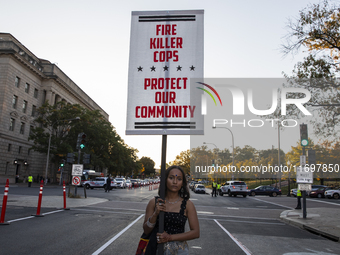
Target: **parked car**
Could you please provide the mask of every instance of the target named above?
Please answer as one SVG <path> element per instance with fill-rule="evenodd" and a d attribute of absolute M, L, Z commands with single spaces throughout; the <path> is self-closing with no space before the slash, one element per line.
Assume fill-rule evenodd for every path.
<path fill-rule="evenodd" d="M 106 184 L 107 177 L 98 177 L 92 180 L 86 181 L 82 184 L 86 187 L 86 189 L 92 188 L 90 189 L 97 188 L 105 188 Z M 111 180 L 111 185 L 110 189 L 112 190 L 114 184 L 114 180 Z"/>
<path fill-rule="evenodd" d="M 324 198 L 325 196 L 325 192 L 326 190 L 330 190 L 332 188 L 328 187 L 324 186 L 326 187 L 322 187 L 312 188 L 312 189 L 309 194 L 310 197 Z"/>
<path fill-rule="evenodd" d="M 248 193 L 247 186 L 245 182 L 241 181 L 236 181 L 236 180 L 234 181 L 229 181 L 222 185 L 220 191 L 219 190 L 219 195 L 223 196 L 224 194 L 228 194 L 228 196 L 234 196 L 241 195 L 244 197 L 246 197 Z"/>
<path fill-rule="evenodd" d="M 189 188 L 193 191 L 194 191 L 194 187 L 196 183 L 197 184 L 199 183 L 196 181 L 192 181 L 191 183 L 190 181 Z"/>
<path fill-rule="evenodd" d="M 262 195 L 267 195 L 275 197 L 278 195 L 282 195 L 282 194 L 281 190 L 271 186 L 259 186 L 258 188 L 252 189 L 248 191 L 249 196 Z"/>
<path fill-rule="evenodd" d="M 290 194 L 294 196 L 295 198 L 297 195 L 297 189 L 295 188 L 296 189 L 291 189 Z M 312 185 L 312 190 L 317 188 L 324 187 L 326 188 L 328 186 L 320 185 Z M 307 195 L 308 196 L 310 192 L 307 192 L 306 196 Z"/>
<path fill-rule="evenodd" d="M 135 187 L 140 187 L 140 182 L 136 179 L 132 179 L 130 180 L 132 184 L 132 187 L 137 188 Z"/>
<path fill-rule="evenodd" d="M 126 186 L 126 179 L 124 178 L 115 178 L 114 181 L 113 187 L 116 188 L 121 188 L 123 189 L 124 188 L 125 190 Z"/>
<path fill-rule="evenodd" d="M 205 194 L 206 193 L 205 186 L 201 184 L 196 184 L 194 188 L 194 192 L 197 193 L 201 193 Z"/>
<path fill-rule="evenodd" d="M 292 196 L 296 197 L 297 195 L 297 189 L 291 189 L 290 194 Z"/>
<path fill-rule="evenodd" d="M 126 186 L 127 188 L 131 188 L 132 186 L 132 184 L 129 178 L 127 181 L 126 179 Z"/>
<path fill-rule="evenodd" d="M 325 197 L 330 198 L 339 199 L 340 193 L 340 189 L 333 189 L 329 190 L 326 190 L 325 193 Z"/>

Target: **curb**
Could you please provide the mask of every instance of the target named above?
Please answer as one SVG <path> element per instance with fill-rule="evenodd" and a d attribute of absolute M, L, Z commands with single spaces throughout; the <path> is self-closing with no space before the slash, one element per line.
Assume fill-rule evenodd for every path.
<path fill-rule="evenodd" d="M 301 217 L 300 213 L 290 210 L 286 211 L 283 211 L 280 216 L 280 219 L 284 222 L 288 224 L 318 235 L 324 237 L 333 241 L 340 242 L 340 237 L 324 231 L 310 225 L 315 224 L 311 221 L 315 218 L 321 217 L 320 215 L 316 214 L 310 214 L 305 220 Z"/>

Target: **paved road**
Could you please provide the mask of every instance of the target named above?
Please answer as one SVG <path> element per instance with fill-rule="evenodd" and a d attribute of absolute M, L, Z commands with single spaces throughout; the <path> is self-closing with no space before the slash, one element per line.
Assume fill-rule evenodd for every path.
<path fill-rule="evenodd" d="M 87 190 L 88 200 L 97 200 L 95 204 L 73 207 L 69 210 L 58 210 L 54 206 L 42 207 L 42 213 L 50 213 L 41 218 L 29 216 L 36 213 L 36 206 L 28 206 L 24 206 L 20 199 L 38 194 L 38 188 L 15 187 L 10 189 L 9 202 L 6 214 L 6 221 L 12 221 L 9 226 L 0 226 L 1 243 L 0 254 L 116 254 L 134 254 L 142 229 L 143 215 L 147 202 L 158 192 L 150 191 L 148 187 L 132 190 L 114 190 L 107 194 L 101 189 Z M 191 198 L 196 207 L 199 219 L 201 232 L 200 238 L 189 242 L 190 254 L 290 254 L 340 254 L 340 244 L 289 225 L 282 222 L 279 217 L 282 211 L 294 208 L 296 204 L 296 198 L 282 196 L 277 198 L 260 196 L 244 198 L 240 196 L 236 197 L 219 196 L 213 199 L 210 195 L 191 193 Z M 339 208 L 339 201 L 320 199 L 308 199 L 308 207 L 329 207 Z M 62 199 L 60 192 L 60 187 L 45 187 L 43 201 L 47 202 L 48 196 Z"/>

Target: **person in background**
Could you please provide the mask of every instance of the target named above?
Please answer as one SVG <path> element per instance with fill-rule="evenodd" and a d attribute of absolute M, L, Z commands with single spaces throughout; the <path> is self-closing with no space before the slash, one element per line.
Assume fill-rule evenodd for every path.
<path fill-rule="evenodd" d="M 33 181 L 33 176 L 30 174 L 29 173 L 28 180 L 28 187 L 31 187 L 31 185 Z"/>
<path fill-rule="evenodd" d="M 215 194 L 215 198 L 217 195 L 216 196 L 217 188 L 217 184 L 214 180 L 212 184 L 212 190 L 213 188 L 212 193 L 212 198 Z"/>
<path fill-rule="evenodd" d="M 301 199 L 302 193 L 301 195 L 301 190 L 298 189 L 297 192 L 297 207 L 294 209 L 301 209 Z"/>
<path fill-rule="evenodd" d="M 109 192 L 111 188 L 111 178 L 109 174 L 106 180 L 105 192 Z"/>

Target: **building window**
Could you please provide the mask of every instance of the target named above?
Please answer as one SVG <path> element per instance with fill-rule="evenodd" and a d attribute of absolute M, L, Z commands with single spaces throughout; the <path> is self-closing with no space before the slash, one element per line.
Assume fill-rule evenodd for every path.
<path fill-rule="evenodd" d="M 9 166 L 9 162 L 6 162 L 6 164 L 5 175 L 9 174 L 8 173 Z"/>
<path fill-rule="evenodd" d="M 9 144 L 8 145 L 8 152 L 12 151 L 11 150 L 11 146 L 13 145 Z"/>
<path fill-rule="evenodd" d="M 25 92 L 28 93 L 29 93 L 29 90 L 30 86 L 27 82 L 25 85 Z"/>
<path fill-rule="evenodd" d="M 35 105 L 33 105 L 32 108 L 32 112 L 31 116 L 33 116 L 34 117 L 36 113 L 36 109 L 37 109 Z"/>
<path fill-rule="evenodd" d="M 29 135 L 32 135 L 32 131 L 34 127 L 34 126 L 31 125 L 30 128 Z"/>
<path fill-rule="evenodd" d="M 34 91 L 34 98 L 38 98 L 39 91 L 37 91 L 39 90 L 35 88 Z"/>
<path fill-rule="evenodd" d="M 22 146 L 19 146 L 18 154 L 19 153 L 20 154 L 22 150 Z"/>
<path fill-rule="evenodd" d="M 20 130 L 20 134 L 24 134 L 25 128 L 25 123 L 21 122 Z"/>
<path fill-rule="evenodd" d="M 12 101 L 12 105 L 15 110 L 17 107 L 17 105 L 18 97 L 14 95 Z"/>
<path fill-rule="evenodd" d="M 21 78 L 17 77 L 15 79 L 15 85 L 18 89 L 20 85 L 20 79 Z"/>
<path fill-rule="evenodd" d="M 22 109 L 23 113 L 26 113 L 27 107 L 27 101 L 24 100 L 23 103 Z"/>
<path fill-rule="evenodd" d="M 9 130 L 12 131 L 14 131 L 15 123 L 15 119 L 11 118 L 10 121 L 10 126 Z"/>

